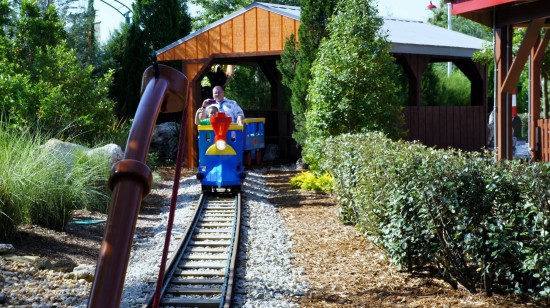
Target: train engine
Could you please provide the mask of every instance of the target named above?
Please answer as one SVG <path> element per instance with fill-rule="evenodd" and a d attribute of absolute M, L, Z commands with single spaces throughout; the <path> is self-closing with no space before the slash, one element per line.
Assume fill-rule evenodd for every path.
<path fill-rule="evenodd" d="M 252 152 L 257 157 L 264 146 L 263 126 L 266 119 L 245 119 L 243 125 L 235 124 L 231 124 L 231 117 L 227 117 L 224 112 L 218 112 L 216 115 L 210 118 L 211 125 L 198 125 L 199 139 L 199 162 L 197 178 L 201 183 L 203 193 L 222 192 L 240 192 L 242 183 L 246 177 L 244 161 L 246 159 L 250 160 Z"/>

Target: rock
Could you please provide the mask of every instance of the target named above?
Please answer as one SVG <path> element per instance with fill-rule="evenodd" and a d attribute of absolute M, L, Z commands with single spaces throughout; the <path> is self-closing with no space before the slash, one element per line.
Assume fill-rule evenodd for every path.
<path fill-rule="evenodd" d="M 10 253 L 14 251 L 14 248 L 12 244 L 0 244 L 0 254 Z"/>
<path fill-rule="evenodd" d="M 72 273 L 71 278 L 76 279 L 76 280 L 83 279 L 89 282 L 93 282 L 94 277 L 95 273 L 95 266 L 93 265 L 78 265 L 73 269 Z"/>
<path fill-rule="evenodd" d="M 165 122 L 155 126 L 151 140 L 150 148 L 150 152 L 156 152 L 158 155 L 158 159 L 162 162 L 169 160 L 175 161 L 177 157 L 177 153 L 179 140 L 180 125 L 175 122 Z"/>
<path fill-rule="evenodd" d="M 53 268 L 53 266 L 51 262 L 47 259 L 38 257 L 37 259 L 32 262 L 32 265 L 38 269 L 41 270 L 48 270 Z"/>
<path fill-rule="evenodd" d="M 83 146 L 77 144 L 66 142 L 53 138 L 49 139 L 43 147 L 47 150 L 52 151 L 54 151 L 61 155 L 66 156 L 66 155 L 74 153 L 74 151 L 78 150 L 85 151 L 87 148 Z"/>
<path fill-rule="evenodd" d="M 308 169 L 308 165 L 303 158 L 299 158 L 296 163 L 296 166 L 298 170 L 306 170 Z"/>
<path fill-rule="evenodd" d="M 0 304 L 7 304 L 9 299 L 5 294 L 0 292 Z"/>
<path fill-rule="evenodd" d="M 61 259 L 53 264 L 52 266 L 52 270 L 59 272 L 69 273 L 73 271 L 73 270 L 77 265 L 76 263 L 69 259 Z"/>
<path fill-rule="evenodd" d="M 77 151 L 85 153 L 88 157 L 92 157 L 97 155 L 104 156 L 108 161 L 110 165 L 109 166 L 110 168 L 114 164 L 119 161 L 123 158 L 123 152 L 119 145 L 113 144 L 108 144 L 98 148 L 90 149 L 80 145 L 72 143 L 60 141 L 60 140 L 54 138 L 47 141 L 43 148 L 44 149 L 60 156 L 65 160 L 70 168 L 76 156 L 75 157 Z"/>
<path fill-rule="evenodd" d="M 101 147 L 92 149 L 86 151 L 86 155 L 90 156 L 99 155 L 105 156 L 108 157 L 110 166 L 112 167 L 115 163 L 123 159 L 124 154 L 120 146 L 119 146 L 115 144 L 108 144 Z"/>
<path fill-rule="evenodd" d="M 26 264 L 34 264 L 39 258 L 40 257 L 34 256 L 21 256 L 13 255 L 9 255 L 5 257 L 8 260 L 19 263 Z"/>
<path fill-rule="evenodd" d="M 276 159 L 279 158 L 280 154 L 280 151 L 278 146 L 274 144 L 267 144 L 265 149 L 265 153 L 263 159 L 265 161 L 271 161 Z"/>

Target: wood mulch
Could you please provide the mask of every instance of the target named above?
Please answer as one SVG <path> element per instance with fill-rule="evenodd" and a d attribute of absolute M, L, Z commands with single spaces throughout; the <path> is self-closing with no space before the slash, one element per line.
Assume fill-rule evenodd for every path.
<path fill-rule="evenodd" d="M 297 300 L 301 307 L 507 307 L 545 306 L 543 304 L 523 301 L 515 296 L 498 294 L 488 297 L 483 292 L 474 295 L 461 288 L 455 290 L 446 282 L 427 273 L 418 273 L 412 274 L 398 270 L 390 264 L 383 251 L 362 235 L 353 226 L 345 225 L 339 220 L 337 201 L 328 194 L 308 192 L 290 188 L 289 179 L 301 171 L 271 171 L 266 174 L 266 183 L 279 191 L 271 201 L 279 206 L 279 211 L 284 218 L 286 227 L 291 231 L 295 266 L 304 269 L 304 277 L 311 284 L 311 291 L 303 297 Z"/>

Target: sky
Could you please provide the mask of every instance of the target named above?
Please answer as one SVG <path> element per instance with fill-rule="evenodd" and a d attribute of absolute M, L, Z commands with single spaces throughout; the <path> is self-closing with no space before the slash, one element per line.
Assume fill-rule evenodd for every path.
<path fill-rule="evenodd" d="M 109 39 L 110 35 L 115 29 L 119 29 L 121 24 L 125 20 L 123 14 L 129 11 L 125 6 L 131 9 L 132 0 L 95 0 L 94 7 L 97 11 L 96 22 L 100 22 L 101 34 L 101 41 L 105 42 Z M 378 8 L 380 15 L 392 17 L 401 17 L 418 20 L 425 21 L 431 16 L 432 12 L 426 9 L 431 0 L 378 0 Z M 432 0 L 433 5 L 439 5 L 440 0 Z M 81 3 L 87 3 L 87 0 L 80 0 Z M 193 12 L 196 8 L 189 5 Z M 113 7 L 122 12 L 122 14 L 118 12 Z M 109 3 L 112 7 L 103 2 Z"/>

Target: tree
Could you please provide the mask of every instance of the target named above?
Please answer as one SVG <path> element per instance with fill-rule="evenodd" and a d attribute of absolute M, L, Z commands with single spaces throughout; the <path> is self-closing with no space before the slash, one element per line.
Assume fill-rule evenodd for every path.
<path fill-rule="evenodd" d="M 452 30 L 482 39 L 484 40 L 491 41 L 493 36 L 492 29 L 471 20 L 456 15 L 452 15 L 451 18 Z M 448 26 L 448 13 L 447 4 L 442 0 L 440 2 L 439 8 L 433 10 L 433 17 L 428 19 L 429 23 L 436 25 L 440 27 L 447 28 Z"/>
<path fill-rule="evenodd" d="M 423 86 L 428 83 L 423 81 L 422 98 L 426 98 L 428 105 L 430 105 L 429 101 L 434 102 L 438 105 L 456 105 L 456 102 L 466 103 L 469 99 L 461 100 L 452 98 L 453 88 L 459 93 L 469 92 L 469 83 L 463 83 L 462 90 L 458 89 L 456 82 L 446 77 L 446 74 L 437 74 L 442 66 L 447 66 L 443 63 L 431 64 L 423 78 L 423 79 L 432 75 L 433 79 L 429 82 L 430 86 Z M 493 35 L 492 29 L 471 20 L 455 15 L 451 16 L 452 30 L 458 32 L 491 42 Z M 473 60 L 488 65 L 489 81 L 494 77 L 492 45 L 488 45 L 474 55 Z M 440 0 L 439 8 L 433 10 L 433 17 L 428 19 L 429 23 L 448 29 L 448 13 L 447 4 Z M 462 73 L 456 75 L 457 70 L 454 70 L 451 76 L 456 79 L 460 79 L 464 77 Z M 488 83 L 488 94 L 491 98 L 493 94 L 492 88 L 494 83 Z M 454 101 L 454 103 L 445 103 L 445 101 Z"/>
<path fill-rule="evenodd" d="M 44 12 L 42 12 L 36 2 L 24 0 L 21 4 L 19 20 L 15 28 L 14 28 L 16 48 L 17 57 L 24 62 L 24 69 L 31 71 L 31 76 L 37 76 L 34 72 L 40 68 L 34 65 L 34 59 L 38 51 L 42 50 L 47 46 L 56 46 L 62 41 L 66 39 L 66 32 L 63 28 L 63 23 L 60 19 L 54 6 L 48 6 Z"/>
<path fill-rule="evenodd" d="M 301 15 L 301 23 L 298 32 L 300 43 L 296 42 L 296 38 L 292 36 L 288 39 L 285 46 L 285 50 L 281 56 L 281 60 L 278 66 L 283 76 L 282 82 L 292 91 L 291 101 L 295 130 L 292 135 L 298 145 L 304 146 L 307 136 L 305 121 L 305 115 L 308 109 L 306 98 L 308 85 L 311 78 L 311 74 L 310 69 L 316 57 L 317 50 L 322 39 L 328 36 L 328 32 L 326 28 L 329 19 L 333 13 L 336 4 L 336 0 L 306 0 L 302 2 Z"/>
<path fill-rule="evenodd" d="M 68 34 L 67 42 L 76 50 L 77 57 L 82 60 L 85 65 L 101 66 L 99 57 L 100 53 L 100 49 L 97 41 L 95 37 L 95 17 L 94 0 L 88 0 L 88 6 L 84 11 L 68 13 L 66 19 L 70 25 L 67 30 Z"/>
<path fill-rule="evenodd" d="M 246 0 L 232 0 L 224 1 L 216 0 L 218 1 L 204 0 L 191 0 L 191 4 L 192 3 L 201 7 L 201 10 L 196 17 L 193 18 L 194 29 L 199 29 L 224 17 L 227 15 L 252 3 L 254 1 Z"/>
<path fill-rule="evenodd" d="M 130 25 L 123 28 L 121 33 L 117 31 L 106 47 L 107 53 L 112 58 L 112 62 L 116 63 L 115 83 L 111 89 L 111 96 L 116 97 L 118 116 L 125 119 L 132 118 L 136 112 L 140 97 L 141 80 L 144 70 L 151 65 L 151 56 L 153 52 L 187 35 L 191 29 L 191 19 L 188 12 L 186 0 L 137 0 L 133 5 L 134 18 Z M 112 46 L 119 43 L 122 47 Z"/>
<path fill-rule="evenodd" d="M 394 138 L 401 137 L 402 113 L 397 97 L 398 86 L 394 77 L 398 68 L 390 54 L 391 44 L 387 39 L 387 34 L 380 31 L 383 23 L 372 0 L 341 0 L 336 7 L 335 12 L 327 27 L 329 34 L 328 38 L 321 43 L 311 71 L 312 79 L 308 90 L 306 120 L 308 139 L 320 137 L 333 136 L 345 133 L 356 133 L 368 131 L 381 131 Z"/>
<path fill-rule="evenodd" d="M 234 12 L 251 4 L 256 1 L 246 0 L 191 0 L 192 3 L 201 7 L 201 11 L 193 19 L 194 28 L 199 29 L 224 17 Z M 299 4 L 300 0 L 268 0 L 260 2 L 297 6 Z"/>
<path fill-rule="evenodd" d="M 14 126 L 24 126 L 39 127 L 63 137 L 75 137 L 76 133 L 81 141 L 91 141 L 98 136 L 98 132 L 105 132 L 114 123 L 113 102 L 107 98 L 108 87 L 111 82 L 111 73 L 97 79 L 92 76 L 93 66 L 83 66 L 72 49 L 66 46 L 64 24 L 60 19 L 54 6 L 49 6 L 42 12 L 36 1 L 23 0 L 21 4 L 18 19 L 12 21 L 6 37 L 2 37 L 0 53 L 0 71 L 3 78 L 0 78 L 0 109 L 3 121 L 8 121 Z M 4 12 L 2 3 L 0 12 Z"/>

